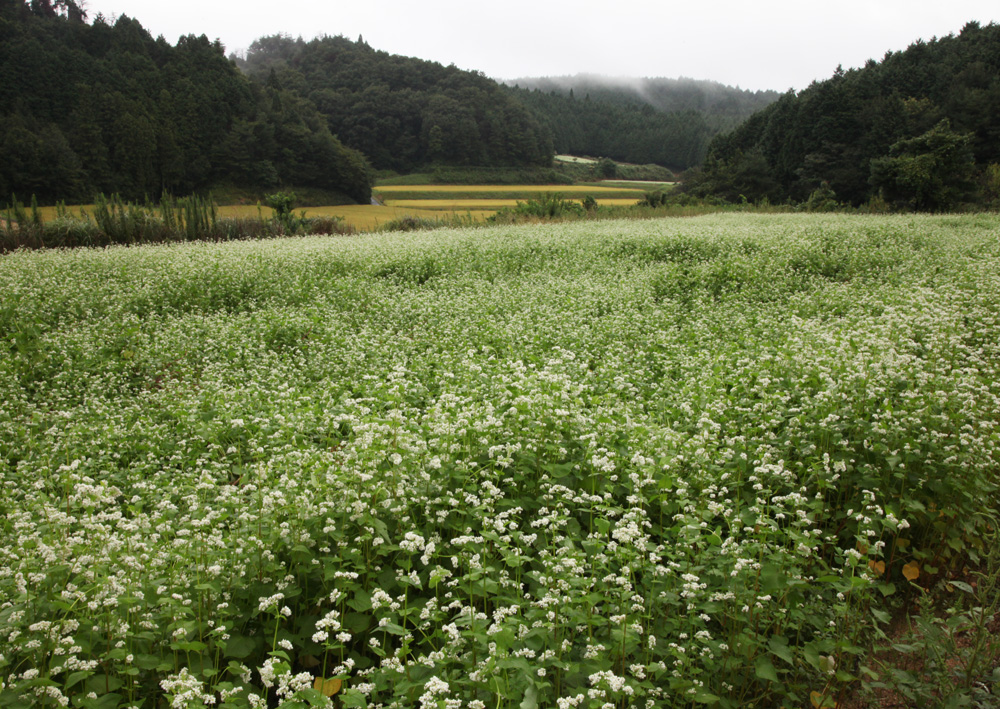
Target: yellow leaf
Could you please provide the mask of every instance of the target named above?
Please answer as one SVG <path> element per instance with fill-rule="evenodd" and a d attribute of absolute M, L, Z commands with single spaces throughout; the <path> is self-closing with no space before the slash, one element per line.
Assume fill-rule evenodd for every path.
<path fill-rule="evenodd" d="M 881 575 L 885 573 L 885 562 L 880 560 L 878 561 L 870 560 L 868 564 L 869 568 L 878 575 Z"/>
<path fill-rule="evenodd" d="M 868 554 L 868 545 L 861 541 L 858 541 L 856 545 L 856 550 L 862 554 Z"/>
<path fill-rule="evenodd" d="M 829 699 L 824 694 L 817 691 L 812 691 L 810 695 L 811 705 L 816 709 L 820 709 L 831 706 Z"/>
<path fill-rule="evenodd" d="M 902 570 L 904 577 L 911 581 L 913 581 L 919 577 L 920 571 L 919 564 L 915 560 L 905 564 Z"/>
<path fill-rule="evenodd" d="M 331 697 L 339 692 L 342 684 L 342 679 L 325 679 L 317 677 L 314 682 L 314 689 L 320 692 L 326 696 Z"/>

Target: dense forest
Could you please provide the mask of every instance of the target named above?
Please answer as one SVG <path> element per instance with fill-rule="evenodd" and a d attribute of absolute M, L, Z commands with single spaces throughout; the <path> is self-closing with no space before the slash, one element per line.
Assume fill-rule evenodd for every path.
<path fill-rule="evenodd" d="M 322 37 L 308 42 L 280 35 L 258 39 L 243 56 L 232 57 L 251 77 L 268 77 L 312 100 L 328 120 L 331 130 L 346 144 L 365 153 L 377 168 L 406 172 L 432 165 L 518 166 L 549 165 L 553 151 L 605 157 L 640 164 L 653 163 L 682 170 L 701 163 L 712 135 L 739 123 L 758 108 L 777 98 L 779 94 L 744 92 L 708 82 L 659 79 L 636 79 L 629 88 L 613 89 L 594 78 L 577 77 L 582 92 L 564 83 L 556 91 L 546 79 L 524 80 L 526 88 L 501 86 L 479 73 L 374 50 L 360 38 L 357 42 L 341 37 Z M 593 86 L 593 101 L 584 95 Z"/>
<path fill-rule="evenodd" d="M 603 156 L 626 162 L 658 164 L 680 171 L 702 163 L 711 138 L 718 133 L 732 129 L 753 113 L 780 97 L 777 92 L 749 92 L 712 82 L 688 79 L 644 78 L 626 79 L 588 75 L 518 79 L 509 90 L 534 112 L 539 121 L 551 131 L 556 152 L 580 155 Z"/>
<path fill-rule="evenodd" d="M 345 144 L 364 153 L 376 168 L 405 172 L 431 165 L 516 166 L 549 166 L 554 152 L 550 134 L 523 105 L 506 94 L 497 83 L 481 74 L 375 50 L 361 39 L 355 42 L 340 36 L 323 36 L 308 42 L 279 35 L 257 39 L 243 56 L 233 57 L 249 76 L 293 90 L 312 101 L 327 120 L 330 128 Z"/>
<path fill-rule="evenodd" d="M 704 116 L 711 130 L 717 132 L 734 128 L 755 112 L 776 101 L 782 95 L 775 91 L 753 91 L 727 86 L 717 82 L 687 78 L 640 78 L 616 77 L 588 74 L 569 76 L 521 78 L 507 84 L 531 91 L 537 90 L 544 93 L 587 98 L 603 103 L 626 105 L 650 106 L 662 113 L 677 113 L 694 112 Z"/>
<path fill-rule="evenodd" d="M 899 209 L 946 210 L 965 204 L 990 203 L 1000 195 L 1000 26 L 968 23 L 958 35 L 914 43 L 904 51 L 887 53 L 880 62 L 870 61 L 861 69 L 838 71 L 829 79 L 814 83 L 799 93 L 788 93 L 730 133 L 716 137 L 710 145 L 704 169 L 689 180 L 686 189 L 697 195 L 714 195 L 730 200 L 805 200 L 812 195 L 856 205 L 875 199 Z"/>
<path fill-rule="evenodd" d="M 188 34 L 173 45 L 150 35 L 137 20 L 122 16 L 111 22 L 99 15 L 90 20 L 75 0 L 0 0 L 0 198 L 35 195 L 43 203 L 117 193 L 129 199 L 198 193 L 229 185 L 261 193 L 287 187 L 314 188 L 362 203 L 370 199 L 373 169 L 407 173 L 430 167 L 549 167 L 555 151 L 691 170 L 682 189 L 696 196 L 713 196 L 732 201 L 818 201 L 857 205 L 875 200 L 896 208 L 930 210 L 1000 202 L 1000 26 L 969 23 L 959 35 L 917 43 L 795 93 L 752 92 L 689 79 L 613 79 L 591 76 L 526 79 L 505 87 L 479 73 L 372 49 L 365 41 L 325 35 L 309 42 L 280 35 L 258 39 L 243 56 L 226 57 L 220 43 Z"/>
<path fill-rule="evenodd" d="M 694 111 L 663 113 L 650 106 L 576 98 L 572 92 L 566 95 L 514 89 L 518 98 L 533 111 L 538 121 L 549 130 L 557 153 L 607 157 L 618 161 L 641 164 L 654 163 L 680 172 L 701 163 L 713 134 L 704 116 Z"/>
<path fill-rule="evenodd" d="M 161 38 L 154 40 L 138 21 L 122 15 L 112 25 L 99 15 L 89 25 L 79 5 L 71 0 L 0 0 L 0 177 L 0 196 L 35 194 L 40 201 L 91 199 L 96 192 L 117 193 L 130 199 L 157 198 L 164 191 L 183 195 L 227 183 L 263 190 L 286 186 L 312 187 L 341 194 L 355 201 L 368 202 L 371 188 L 370 170 L 362 154 L 343 146 L 330 132 L 325 120 L 310 102 L 268 80 L 250 81 L 225 56 L 222 46 L 203 37 L 184 36 L 173 47 Z"/>

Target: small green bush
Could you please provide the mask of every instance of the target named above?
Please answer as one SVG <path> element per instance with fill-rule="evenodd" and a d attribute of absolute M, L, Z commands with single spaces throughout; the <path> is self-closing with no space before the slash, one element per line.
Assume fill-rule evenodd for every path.
<path fill-rule="evenodd" d="M 583 217 L 586 213 L 585 207 L 576 201 L 563 199 L 560 194 L 546 193 L 539 197 L 522 202 L 518 201 L 514 208 L 505 208 L 500 210 L 486 221 L 493 223 L 508 223 L 537 220 L 548 220 Z"/>

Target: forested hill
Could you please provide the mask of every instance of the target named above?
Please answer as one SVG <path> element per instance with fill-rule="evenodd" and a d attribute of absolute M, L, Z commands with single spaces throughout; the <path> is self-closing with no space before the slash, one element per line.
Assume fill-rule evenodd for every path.
<path fill-rule="evenodd" d="M 154 40 L 138 21 L 122 15 L 112 25 L 98 15 L 89 25 L 78 4 L 69 0 L 0 0 L 0 202 L 15 192 L 23 199 L 35 194 L 40 201 L 91 199 L 96 192 L 117 193 L 129 199 L 156 198 L 164 191 L 183 195 L 224 182 L 264 190 L 287 186 L 313 187 L 338 192 L 363 203 L 370 199 L 370 171 L 362 155 L 341 145 L 311 103 L 277 86 L 249 80 L 224 55 L 222 46 L 203 37 L 183 36 L 174 47 L 161 38 Z"/>
<path fill-rule="evenodd" d="M 507 94 L 498 84 L 479 73 L 460 70 L 455 67 L 375 50 L 360 39 L 355 42 L 340 36 L 324 36 L 308 42 L 280 35 L 257 39 L 243 57 L 235 57 L 239 66 L 250 76 L 295 91 L 311 100 L 327 119 L 331 130 L 347 145 L 363 152 L 375 167 L 403 172 L 430 165 L 517 166 L 550 165 L 553 148 L 550 134 L 523 105 Z"/>
<path fill-rule="evenodd" d="M 577 98 L 589 99 L 606 103 L 636 105 L 648 105 L 663 113 L 695 112 L 704 116 L 711 130 L 716 131 L 731 129 L 754 113 L 780 98 L 781 94 L 775 91 L 752 91 L 731 87 L 717 82 L 685 78 L 640 78 L 612 77 L 590 74 L 580 74 L 572 76 L 521 78 L 505 83 L 521 88 Z"/>
<path fill-rule="evenodd" d="M 748 92 L 714 83 L 684 79 L 622 79 L 585 75 L 569 77 L 519 79 L 508 89 L 515 98 L 529 106 L 541 123 L 551 131 L 556 151 L 563 153 L 609 157 L 626 162 L 659 164 L 682 171 L 702 163 L 711 137 L 737 125 L 751 114 L 779 97 L 776 92 Z"/>
<path fill-rule="evenodd" d="M 788 93 L 729 134 L 718 137 L 711 144 L 703 173 L 687 187 L 696 194 L 712 194 L 729 199 L 803 200 L 820 189 L 824 198 L 859 204 L 872 199 L 884 200 L 894 207 L 924 210 L 945 210 L 967 203 L 990 203 L 1000 196 L 1000 26 L 969 23 L 958 35 L 914 43 L 904 51 L 887 53 L 880 62 L 869 61 L 864 68 L 837 72 L 829 79 L 814 84 L 797 94 Z"/>
<path fill-rule="evenodd" d="M 565 154 L 606 157 L 625 162 L 641 164 L 655 163 L 679 171 L 685 170 L 702 162 L 713 132 L 704 116 L 693 111 L 663 113 L 648 105 L 614 103 L 534 90 L 507 88 L 514 97 L 532 110 L 536 118 L 550 132 L 556 152 Z"/>

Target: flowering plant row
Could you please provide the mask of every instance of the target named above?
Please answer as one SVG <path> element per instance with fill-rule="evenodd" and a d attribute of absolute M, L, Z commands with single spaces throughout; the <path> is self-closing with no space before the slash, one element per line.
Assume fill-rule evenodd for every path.
<path fill-rule="evenodd" d="M 0 475 L 4 512 L 0 525 L 0 707 L 568 707 L 822 705 L 873 672 L 864 649 L 888 619 L 885 603 L 915 579 L 980 553 L 996 507 L 1000 403 L 1000 247 L 996 217 L 729 216 L 690 219 L 446 230 L 428 233 L 10 254 L 0 258 Z"/>

